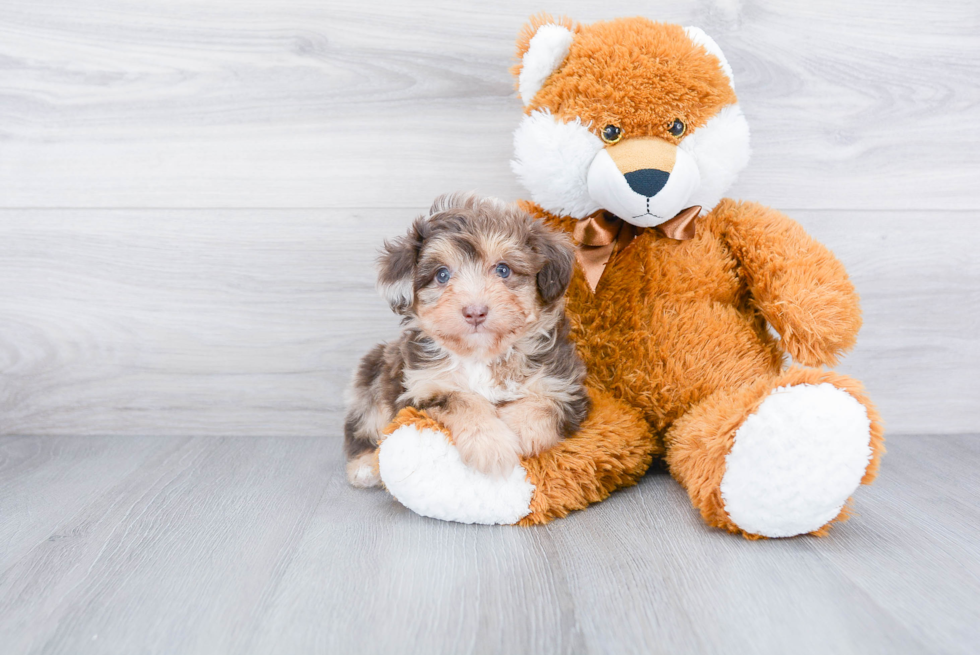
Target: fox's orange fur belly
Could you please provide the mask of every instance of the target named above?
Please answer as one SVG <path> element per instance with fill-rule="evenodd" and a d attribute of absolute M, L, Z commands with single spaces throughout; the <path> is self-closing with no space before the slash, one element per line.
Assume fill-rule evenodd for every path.
<path fill-rule="evenodd" d="M 573 324 L 573 335 L 589 370 L 589 383 L 607 391 L 642 411 L 658 437 L 683 412 L 718 389 L 736 387 L 782 368 L 783 354 L 760 315 L 750 306 L 746 286 L 724 244 L 709 233 L 700 233 L 693 241 L 675 242 L 648 230 L 610 262 L 594 294 L 588 287 L 580 270 L 575 273 L 567 298 L 567 312 Z"/>

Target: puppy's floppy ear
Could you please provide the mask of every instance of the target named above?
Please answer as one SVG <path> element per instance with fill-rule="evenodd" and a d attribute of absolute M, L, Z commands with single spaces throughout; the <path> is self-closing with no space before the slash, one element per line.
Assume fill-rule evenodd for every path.
<path fill-rule="evenodd" d="M 378 271 L 377 287 L 380 293 L 387 301 L 395 313 L 405 314 L 414 303 L 414 277 L 419 255 L 424 239 L 425 218 L 417 218 L 411 227 L 407 235 L 385 242 L 377 263 Z"/>
<path fill-rule="evenodd" d="M 531 232 L 531 246 L 543 257 L 543 264 L 536 278 L 538 291 L 545 303 L 552 303 L 563 296 L 570 283 L 574 267 L 574 252 L 570 241 L 566 236 L 549 228 L 538 221 L 534 221 Z"/>

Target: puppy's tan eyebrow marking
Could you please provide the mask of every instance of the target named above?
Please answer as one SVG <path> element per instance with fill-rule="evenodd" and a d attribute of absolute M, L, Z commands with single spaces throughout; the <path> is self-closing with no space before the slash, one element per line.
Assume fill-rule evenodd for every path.
<path fill-rule="evenodd" d="M 513 261 L 518 262 L 526 259 L 526 255 L 520 241 L 508 235 L 490 233 L 477 236 L 478 241 L 477 246 L 484 261 L 495 264 L 501 261 L 509 262 Z"/>
<path fill-rule="evenodd" d="M 445 227 L 432 235 L 427 243 L 432 245 L 424 250 L 431 248 L 440 253 L 454 252 L 458 260 L 461 256 L 475 260 L 479 257 L 478 249 L 471 236 L 465 231 L 467 226 L 462 226 L 457 223 L 447 223 Z"/>
<path fill-rule="evenodd" d="M 496 234 L 490 234 L 480 235 L 479 247 L 484 256 L 484 261 L 493 266 L 500 262 L 505 262 L 514 272 L 524 275 L 532 273 L 535 267 L 531 255 L 528 251 L 526 245 L 513 236 Z"/>
<path fill-rule="evenodd" d="M 429 241 L 423 249 L 420 261 L 420 266 L 434 266 L 445 265 L 452 268 L 457 267 L 463 263 L 464 259 L 463 254 L 457 246 L 456 240 L 450 236 L 439 236 Z"/>
<path fill-rule="evenodd" d="M 467 256 L 470 260 L 476 261 L 480 259 L 481 255 L 477 242 L 468 235 L 457 235 L 453 237 L 453 242 L 458 246 L 459 250 Z"/>

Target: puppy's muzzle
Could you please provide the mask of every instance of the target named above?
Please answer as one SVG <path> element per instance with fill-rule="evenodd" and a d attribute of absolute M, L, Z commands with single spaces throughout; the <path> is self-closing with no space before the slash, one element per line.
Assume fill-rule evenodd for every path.
<path fill-rule="evenodd" d="M 465 321 L 474 327 L 477 327 L 486 321 L 489 310 L 489 306 L 485 305 L 467 305 L 462 310 Z"/>
<path fill-rule="evenodd" d="M 651 227 L 667 221 L 689 205 L 689 200 L 700 185 L 700 173 L 693 158 L 675 145 L 657 137 L 634 137 L 605 148 L 596 155 L 589 169 L 588 184 L 590 196 L 603 208 L 626 221 L 641 227 Z"/>

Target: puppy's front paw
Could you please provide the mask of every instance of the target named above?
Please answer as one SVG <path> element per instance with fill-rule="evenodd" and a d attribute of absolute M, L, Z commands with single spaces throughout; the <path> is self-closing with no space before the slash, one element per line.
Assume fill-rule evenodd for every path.
<path fill-rule="evenodd" d="M 355 487 L 364 488 L 374 487 L 380 485 L 380 479 L 378 459 L 378 450 L 373 450 L 356 457 L 347 462 L 346 469 L 347 477 L 350 484 Z"/>
<path fill-rule="evenodd" d="M 520 447 L 517 435 L 502 421 L 498 420 L 479 425 L 470 425 L 456 429 L 454 433 L 457 449 L 463 462 L 467 465 L 491 476 L 506 476 L 520 463 L 519 456 Z"/>
<path fill-rule="evenodd" d="M 503 422 L 512 428 L 518 438 L 519 453 L 525 456 L 534 456 L 555 446 L 562 438 L 558 425 L 557 415 L 551 410 L 550 406 L 521 401 L 517 401 L 503 406 L 498 409 L 498 415 Z"/>

